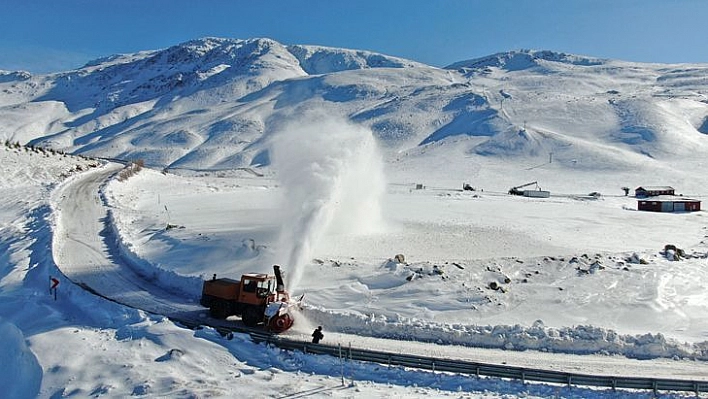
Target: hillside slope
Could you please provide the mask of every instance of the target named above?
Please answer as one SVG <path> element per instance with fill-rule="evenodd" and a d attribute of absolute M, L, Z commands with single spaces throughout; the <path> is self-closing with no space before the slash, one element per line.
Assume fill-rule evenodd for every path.
<path fill-rule="evenodd" d="M 416 160 L 423 154 L 470 158 L 470 165 L 491 160 L 519 163 L 520 168 L 550 159 L 562 170 L 615 169 L 636 169 L 659 161 L 663 164 L 701 159 L 708 149 L 708 65 L 667 65 L 631 63 L 544 51 L 516 50 L 438 68 L 371 52 L 311 46 L 287 46 L 269 39 L 236 40 L 204 37 L 165 49 L 101 58 L 75 71 L 40 76 L 3 72 L 0 78 L 0 139 L 53 147 L 81 154 L 124 159 L 144 159 L 149 166 L 218 169 L 269 165 L 272 137 L 292 124 L 316 129 L 326 115 L 345 119 L 370 129 L 386 151 L 387 160 Z"/>

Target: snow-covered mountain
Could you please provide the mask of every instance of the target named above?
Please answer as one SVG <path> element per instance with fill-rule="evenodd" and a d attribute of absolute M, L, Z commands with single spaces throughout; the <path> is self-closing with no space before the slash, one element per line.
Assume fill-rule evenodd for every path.
<path fill-rule="evenodd" d="M 553 155 L 554 161 L 567 167 L 598 168 L 618 161 L 628 169 L 652 160 L 672 161 L 708 151 L 708 65 L 668 65 L 632 63 L 545 51 L 520 50 L 452 64 L 444 69 L 371 52 L 312 46 L 287 46 L 269 39 L 241 40 L 205 37 L 165 49 L 100 58 L 75 71 L 38 76 L 15 72 L 0 74 L 0 139 L 34 144 L 89 155 L 127 159 L 144 159 L 149 166 L 200 168 L 233 168 L 268 164 L 271 137 L 287 120 L 302 125 L 317 125 L 317 118 L 306 117 L 314 112 L 344 118 L 371 129 L 391 158 L 412 157 L 423 151 L 436 153 L 441 144 L 455 143 L 456 156 L 491 157 L 527 163 Z"/>

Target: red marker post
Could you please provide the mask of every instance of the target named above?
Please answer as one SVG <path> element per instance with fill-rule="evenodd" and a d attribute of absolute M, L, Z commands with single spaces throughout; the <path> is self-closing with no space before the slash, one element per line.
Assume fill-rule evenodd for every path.
<path fill-rule="evenodd" d="M 57 288 L 59 284 L 60 283 L 58 279 L 50 276 L 50 289 L 49 291 L 51 296 L 52 294 L 54 295 L 54 299 L 57 300 Z"/>

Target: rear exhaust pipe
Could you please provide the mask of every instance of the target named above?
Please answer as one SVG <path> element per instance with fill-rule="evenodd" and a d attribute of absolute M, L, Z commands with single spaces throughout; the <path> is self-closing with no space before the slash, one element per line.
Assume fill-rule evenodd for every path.
<path fill-rule="evenodd" d="M 284 292 L 285 290 L 284 283 L 280 269 L 280 265 L 273 265 L 274 272 L 276 279 L 277 286 L 276 287 L 276 291 L 279 292 Z"/>

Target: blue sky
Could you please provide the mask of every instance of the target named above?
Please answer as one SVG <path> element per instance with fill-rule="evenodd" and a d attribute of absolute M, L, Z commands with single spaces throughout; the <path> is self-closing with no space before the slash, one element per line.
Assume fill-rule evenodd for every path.
<path fill-rule="evenodd" d="M 667 63 L 708 62 L 708 46 L 704 40 L 708 35 L 708 1 L 698 0 L 352 0 L 203 1 L 187 0 L 5 0 L 0 5 L 0 69 L 43 73 L 75 69 L 92 59 L 113 54 L 164 48 L 196 38 L 208 36 L 236 38 L 268 37 L 285 44 L 312 44 L 374 51 L 415 60 L 436 66 L 515 49 L 539 49 L 630 61 Z"/>

